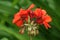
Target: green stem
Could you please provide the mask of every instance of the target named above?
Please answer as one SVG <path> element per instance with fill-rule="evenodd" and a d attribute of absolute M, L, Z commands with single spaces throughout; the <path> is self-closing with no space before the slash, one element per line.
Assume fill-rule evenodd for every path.
<path fill-rule="evenodd" d="M 32 40 L 32 36 L 30 34 L 30 40 Z"/>

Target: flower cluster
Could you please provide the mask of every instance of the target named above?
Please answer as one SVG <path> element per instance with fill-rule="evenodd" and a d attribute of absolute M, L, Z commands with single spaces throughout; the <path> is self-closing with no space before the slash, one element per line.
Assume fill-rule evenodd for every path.
<path fill-rule="evenodd" d="M 38 27 L 37 24 L 42 25 L 44 25 L 46 29 L 51 28 L 51 27 L 48 23 L 52 21 L 51 17 L 48 15 L 46 11 L 40 8 L 36 8 L 34 11 L 30 9 L 34 8 L 35 5 L 33 4 L 32 3 L 28 9 L 26 9 L 26 10 L 21 8 L 19 12 L 14 15 L 13 23 L 17 25 L 18 27 L 23 28 L 19 31 L 22 33 L 24 33 L 24 31 L 26 27 L 24 26 L 28 26 L 27 29 L 28 29 L 28 33 L 33 34 L 35 33 L 33 33 L 34 31 L 32 30 L 35 30 L 36 35 L 38 33 L 38 29 L 37 31 Z M 32 31 L 33 31 L 33 32 L 32 33 Z"/>

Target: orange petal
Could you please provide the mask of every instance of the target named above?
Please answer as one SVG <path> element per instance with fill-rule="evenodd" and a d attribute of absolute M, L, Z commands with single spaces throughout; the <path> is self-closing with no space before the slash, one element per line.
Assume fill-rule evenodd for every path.
<path fill-rule="evenodd" d="M 48 29 L 48 27 L 46 23 L 45 22 L 43 23 L 46 29 Z"/>
<path fill-rule="evenodd" d="M 44 18 L 44 21 L 47 22 L 51 22 L 52 20 L 50 16 L 48 15 L 47 14 Z"/>
<path fill-rule="evenodd" d="M 41 15 L 41 9 L 37 8 L 34 12 L 36 16 L 40 17 Z"/>
<path fill-rule="evenodd" d="M 46 29 L 51 28 L 51 26 L 46 22 L 43 23 Z"/>
<path fill-rule="evenodd" d="M 51 27 L 47 22 L 46 24 L 50 29 Z"/>
<path fill-rule="evenodd" d="M 19 28 L 23 23 L 22 19 L 21 21 L 20 19 L 19 21 L 15 23 Z"/>
<path fill-rule="evenodd" d="M 42 10 L 42 15 L 46 15 L 47 12 L 44 10 Z"/>
<path fill-rule="evenodd" d="M 17 22 L 20 18 L 20 17 L 19 13 L 18 13 L 14 15 L 13 23 Z"/>
<path fill-rule="evenodd" d="M 33 8 L 34 8 L 35 5 L 33 4 L 32 3 L 28 9 L 29 10 Z"/>

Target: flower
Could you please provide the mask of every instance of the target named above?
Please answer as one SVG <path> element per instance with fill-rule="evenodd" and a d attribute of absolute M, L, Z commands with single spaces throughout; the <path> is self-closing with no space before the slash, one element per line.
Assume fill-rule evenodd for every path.
<path fill-rule="evenodd" d="M 30 11 L 30 9 L 34 7 L 34 4 L 31 4 L 29 8 L 26 10 L 25 10 L 21 8 L 19 12 L 14 15 L 13 23 L 14 23 L 19 27 L 21 27 L 21 24 L 22 26 L 25 20 L 27 23 L 28 19 L 28 14 Z"/>
<path fill-rule="evenodd" d="M 51 27 L 48 23 L 52 21 L 51 17 L 48 15 L 46 11 L 39 8 L 38 8 L 33 12 L 35 13 L 36 21 L 37 23 L 41 25 L 44 24 L 44 25 L 46 29 L 51 28 Z"/>
<path fill-rule="evenodd" d="M 13 23 L 15 23 L 19 28 L 23 23 L 23 22 L 28 20 L 28 12 L 26 10 L 22 9 L 20 9 L 20 11 L 16 14 L 14 16 Z"/>

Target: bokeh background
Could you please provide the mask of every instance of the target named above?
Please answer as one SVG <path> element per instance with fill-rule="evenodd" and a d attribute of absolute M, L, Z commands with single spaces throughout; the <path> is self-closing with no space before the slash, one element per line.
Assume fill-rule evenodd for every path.
<path fill-rule="evenodd" d="M 39 31 L 40 32 L 39 35 L 33 37 L 33 40 L 60 40 L 60 0 L 0 0 L 0 40 L 29 40 L 29 37 L 27 33 L 25 32 L 23 35 L 19 34 L 19 29 L 16 25 L 12 23 L 13 17 L 13 15 L 19 11 L 21 7 L 22 8 L 26 9 L 33 3 L 37 6 L 35 7 L 39 7 L 46 10 L 48 14 L 52 17 L 52 22 L 50 23 L 51 27 L 51 28 L 47 30 L 42 26 L 40 26 Z"/>

